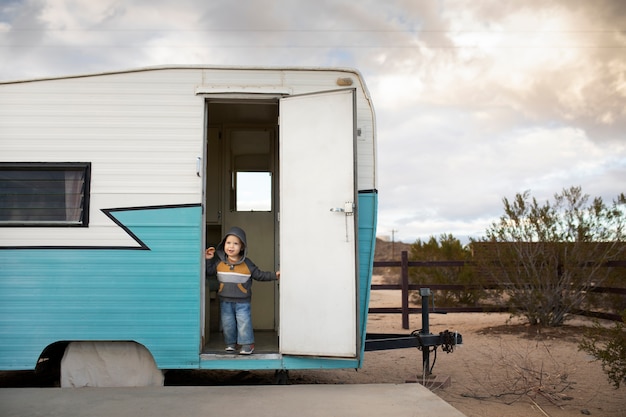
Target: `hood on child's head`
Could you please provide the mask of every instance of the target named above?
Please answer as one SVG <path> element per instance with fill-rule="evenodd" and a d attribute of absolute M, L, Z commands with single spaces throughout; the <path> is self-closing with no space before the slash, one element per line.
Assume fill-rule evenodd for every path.
<path fill-rule="evenodd" d="M 231 235 L 238 237 L 241 241 L 243 245 L 243 249 L 242 260 L 246 258 L 247 252 L 247 244 L 246 235 L 244 230 L 238 227 L 231 227 L 225 234 L 222 240 L 218 246 L 217 250 L 223 253 L 224 249 L 225 242 L 227 237 Z"/>

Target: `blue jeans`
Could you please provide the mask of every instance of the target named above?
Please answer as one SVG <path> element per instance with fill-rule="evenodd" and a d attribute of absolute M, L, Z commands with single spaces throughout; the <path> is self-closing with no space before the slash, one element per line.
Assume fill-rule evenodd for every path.
<path fill-rule="evenodd" d="M 244 345 L 254 344 L 254 336 L 251 317 L 251 303 L 240 303 L 220 301 L 221 313 L 221 317 L 224 339 L 226 345 L 233 345 L 235 344 Z"/>

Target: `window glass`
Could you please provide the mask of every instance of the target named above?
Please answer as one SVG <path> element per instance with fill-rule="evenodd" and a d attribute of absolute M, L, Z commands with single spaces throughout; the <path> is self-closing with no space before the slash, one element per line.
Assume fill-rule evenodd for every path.
<path fill-rule="evenodd" d="M 271 211 L 271 194 L 272 196 L 271 176 L 271 172 L 237 172 L 236 177 L 236 207 L 237 211 Z"/>
<path fill-rule="evenodd" d="M 0 226 L 40 226 L 73 225 L 87 226 L 88 221 L 88 199 L 90 164 L 86 163 L 66 164 L 26 163 L 20 164 L 0 163 Z"/>

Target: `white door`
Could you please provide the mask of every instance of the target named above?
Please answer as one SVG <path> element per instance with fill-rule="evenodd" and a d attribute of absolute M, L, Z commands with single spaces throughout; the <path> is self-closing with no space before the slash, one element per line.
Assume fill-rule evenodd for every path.
<path fill-rule="evenodd" d="M 355 106 L 354 89 L 283 98 L 280 104 L 279 156 L 280 162 L 280 315 L 280 351 L 284 354 L 347 357 L 356 357 L 357 346 L 356 265 L 356 217 L 353 212 L 355 200 Z"/>

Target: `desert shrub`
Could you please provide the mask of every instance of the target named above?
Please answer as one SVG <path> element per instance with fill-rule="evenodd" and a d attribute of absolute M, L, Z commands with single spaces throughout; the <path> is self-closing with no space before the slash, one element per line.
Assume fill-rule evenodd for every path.
<path fill-rule="evenodd" d="M 621 260 L 626 253 L 624 242 L 626 222 L 626 196 L 622 193 L 610 204 L 605 204 L 601 198 L 590 199 L 588 195 L 583 194 L 580 187 L 572 187 L 554 195 L 554 201 L 540 204 L 528 192 L 517 194 L 513 200 L 503 199 L 505 214 L 487 229 L 486 236 L 471 243 L 480 272 L 490 275 L 490 279 L 503 285 L 508 305 L 513 315 L 526 317 L 530 324 L 539 324 L 547 326 L 559 326 L 574 312 L 579 311 L 589 300 L 590 289 L 595 286 L 602 286 L 611 276 L 610 268 L 605 267 L 608 261 Z"/>
<path fill-rule="evenodd" d="M 463 246 L 459 240 L 450 234 L 443 234 L 438 239 L 433 236 L 427 241 L 417 240 L 410 248 L 409 261 L 467 261 L 471 259 L 471 253 L 468 248 Z M 451 284 L 468 286 L 476 283 L 477 278 L 472 266 L 435 266 L 431 267 L 412 267 L 409 271 L 409 282 L 426 286 L 434 284 Z M 433 295 L 436 306 L 476 306 L 485 292 L 481 289 L 468 288 L 457 290 L 436 290 Z M 420 302 L 419 292 L 415 292 L 410 295 L 413 302 Z"/>
<path fill-rule="evenodd" d="M 607 375 L 609 380 L 617 390 L 626 380 L 626 329 L 624 323 L 626 320 L 626 309 L 622 313 L 622 322 L 616 322 L 614 326 L 610 328 L 603 327 L 596 321 L 591 329 L 586 330 L 583 335 L 583 340 L 579 345 L 579 349 L 589 353 L 602 362 L 602 368 Z"/>

